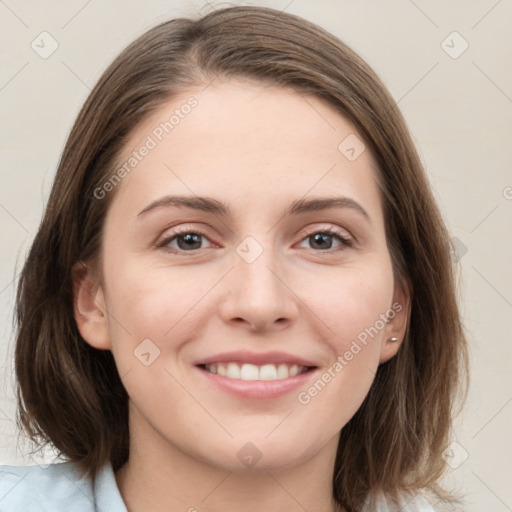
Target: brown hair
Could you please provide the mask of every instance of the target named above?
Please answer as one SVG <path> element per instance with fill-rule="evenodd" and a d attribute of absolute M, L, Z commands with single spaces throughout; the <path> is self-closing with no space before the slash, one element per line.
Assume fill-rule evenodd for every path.
<path fill-rule="evenodd" d="M 289 86 L 303 94 L 313 94 L 332 105 L 353 124 L 378 163 L 378 180 L 382 195 L 387 239 L 396 278 L 408 285 L 412 298 L 407 333 L 397 356 L 379 366 L 373 385 L 358 412 L 342 430 L 334 469 L 333 498 L 349 511 L 358 510 L 368 495 L 379 490 L 393 496 L 405 489 L 430 488 L 442 494 L 437 484 L 445 467 L 441 454 L 448 443 L 455 393 L 467 366 L 465 336 L 458 309 L 449 235 L 404 121 L 394 101 L 371 68 L 339 39 L 317 26 L 296 16 L 263 7 L 241 6 L 217 10 L 197 20 L 174 19 L 154 27 L 128 46 L 103 74 L 78 115 L 62 155 L 44 216 L 21 274 L 16 300 L 17 337 L 14 361 L 18 384 L 18 425 L 41 447 L 51 442 L 67 459 L 77 462 L 86 473 L 94 475 L 102 465 L 110 461 L 115 472 L 129 456 L 128 397 L 120 379 L 111 352 L 94 349 L 80 337 L 73 313 L 72 268 L 79 260 L 98 263 L 103 222 L 114 191 L 100 201 L 93 192 L 112 176 L 112 170 L 133 128 L 172 97 L 220 77 L 247 79 L 280 86 Z"/>

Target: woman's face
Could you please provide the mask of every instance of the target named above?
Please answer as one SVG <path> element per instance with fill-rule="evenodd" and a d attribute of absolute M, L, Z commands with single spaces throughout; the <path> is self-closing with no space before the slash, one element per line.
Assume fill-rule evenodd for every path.
<path fill-rule="evenodd" d="M 395 289 L 373 159 L 349 122 L 322 100 L 278 87 L 219 80 L 202 90 L 176 97 L 135 129 L 109 184 L 96 191 L 100 202 L 107 193 L 116 193 L 104 223 L 102 246 L 104 282 L 89 290 L 96 301 L 87 305 L 87 294 L 76 294 L 77 319 L 82 335 L 94 347 L 111 350 L 130 400 L 130 429 L 149 449 L 163 452 L 177 450 L 194 458 L 230 470 L 286 468 L 303 462 L 327 449 L 332 457 L 340 430 L 357 411 L 370 387 L 379 363 L 395 355 L 400 343 L 387 341 L 393 336 L 402 340 L 406 325 L 407 298 Z"/>

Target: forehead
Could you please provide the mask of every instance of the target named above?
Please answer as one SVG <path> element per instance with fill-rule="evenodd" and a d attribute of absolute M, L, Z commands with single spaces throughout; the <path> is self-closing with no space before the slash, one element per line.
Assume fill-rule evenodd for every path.
<path fill-rule="evenodd" d="M 374 209 L 374 216 L 380 208 L 380 200 L 375 179 L 376 167 L 370 151 L 365 150 L 363 142 L 352 124 L 323 99 L 310 95 L 304 95 L 289 88 L 234 80 L 214 82 L 202 90 L 196 89 L 176 96 L 163 105 L 145 121 L 135 128 L 119 159 L 118 166 L 124 166 L 127 171 L 116 192 L 114 203 L 121 203 L 127 208 L 140 208 L 164 193 L 207 195 L 237 204 L 242 209 L 252 204 L 265 205 L 267 212 L 280 201 L 288 202 L 309 195 L 321 196 L 348 195 Z"/>

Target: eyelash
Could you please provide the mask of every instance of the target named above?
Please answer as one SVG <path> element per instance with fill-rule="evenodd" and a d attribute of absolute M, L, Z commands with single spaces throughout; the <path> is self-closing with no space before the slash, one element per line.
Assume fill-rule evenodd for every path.
<path fill-rule="evenodd" d="M 162 249 L 165 253 L 178 254 L 193 254 L 202 249 L 195 249 L 188 251 L 167 247 L 167 245 L 180 236 L 186 234 L 195 234 L 208 239 L 208 236 L 200 230 L 192 229 L 185 227 L 174 232 L 169 236 L 168 236 L 157 242 L 156 247 Z M 327 229 L 314 230 L 307 232 L 306 235 L 301 238 L 300 243 L 316 234 L 324 234 L 335 237 L 342 243 L 342 247 L 333 249 L 317 250 L 312 249 L 315 253 L 323 254 L 340 251 L 354 246 L 354 241 L 342 235 L 344 234 L 335 228 L 325 228 Z"/>

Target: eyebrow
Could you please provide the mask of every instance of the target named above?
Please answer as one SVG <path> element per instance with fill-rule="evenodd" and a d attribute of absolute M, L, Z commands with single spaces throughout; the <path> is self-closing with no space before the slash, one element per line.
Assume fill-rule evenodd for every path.
<path fill-rule="evenodd" d="M 221 201 L 209 197 L 168 195 L 158 199 L 146 206 L 136 217 L 141 218 L 154 209 L 162 207 L 179 207 L 197 210 L 224 216 L 230 216 L 232 213 L 228 205 Z M 301 199 L 293 202 L 286 211 L 285 215 L 297 215 L 334 208 L 348 208 L 358 213 L 363 217 L 371 224 L 372 222 L 370 217 L 366 210 L 356 201 L 348 197 L 342 196 L 338 197 Z"/>

